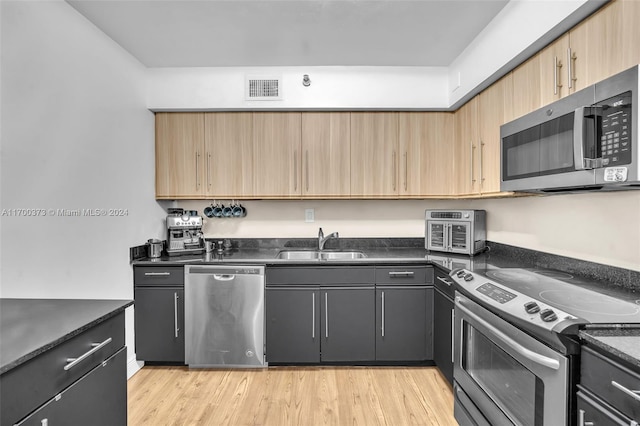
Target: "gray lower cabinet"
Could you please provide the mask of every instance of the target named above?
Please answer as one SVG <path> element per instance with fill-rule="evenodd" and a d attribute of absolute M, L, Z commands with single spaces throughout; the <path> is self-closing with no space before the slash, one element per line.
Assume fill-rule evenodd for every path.
<path fill-rule="evenodd" d="M 269 267 L 266 272 L 266 346 L 267 362 L 272 363 L 362 362 L 375 360 L 375 307 L 374 268 L 370 266 L 285 266 L 287 267 Z"/>
<path fill-rule="evenodd" d="M 180 287 L 136 287 L 134 292 L 135 296 L 135 327 L 136 355 L 137 359 L 154 362 L 184 363 L 185 355 L 184 324 L 184 289 Z"/>
<path fill-rule="evenodd" d="M 320 292 L 318 287 L 295 288 L 281 287 L 279 288 L 267 288 L 265 305 L 266 309 L 266 338 L 267 344 L 266 351 L 267 361 L 271 363 L 320 363 Z"/>
<path fill-rule="evenodd" d="M 453 384 L 453 326 L 454 304 L 453 300 L 448 297 L 437 288 L 434 292 L 434 345 L 433 358 L 435 363 L 441 371 L 450 384 Z"/>
<path fill-rule="evenodd" d="M 580 371 L 580 381 L 578 385 L 577 404 L 577 414 L 578 424 L 611 425 L 635 425 L 640 424 L 640 371 L 634 367 L 617 358 L 593 349 L 588 345 L 582 347 Z"/>
<path fill-rule="evenodd" d="M 433 305 L 433 287 L 397 287 L 377 286 L 376 291 L 376 360 L 383 361 L 424 361 L 432 358 L 431 331 L 431 321 L 430 316 Z"/>
<path fill-rule="evenodd" d="M 127 386 L 125 334 L 125 315 L 124 311 L 83 331 L 79 334 L 42 353 L 0 376 L 0 425 L 124 425 L 127 420 Z"/>
<path fill-rule="evenodd" d="M 419 265 L 377 266 L 281 266 L 267 268 L 266 311 L 267 316 L 266 343 L 267 362 L 272 363 L 316 363 L 321 362 L 350 363 L 430 361 L 433 357 L 433 278 L 433 268 Z"/>
<path fill-rule="evenodd" d="M 149 362 L 171 363 L 184 364 L 185 356 L 184 311 L 184 266 L 173 266 L 160 265 L 156 266 L 134 266 L 135 330 L 135 346 L 137 359 Z"/>
<path fill-rule="evenodd" d="M 123 347 L 116 353 L 96 367 L 76 382 L 18 423 L 17 426 L 68 425 L 89 425 L 100 426 L 127 425 L 127 409 L 126 356 L 126 348 Z"/>
<path fill-rule="evenodd" d="M 373 287 L 351 288 L 339 288 L 321 288 L 321 360 L 327 362 L 352 362 L 371 361 L 375 360 L 376 352 L 374 327 L 375 321 L 375 291 Z"/>

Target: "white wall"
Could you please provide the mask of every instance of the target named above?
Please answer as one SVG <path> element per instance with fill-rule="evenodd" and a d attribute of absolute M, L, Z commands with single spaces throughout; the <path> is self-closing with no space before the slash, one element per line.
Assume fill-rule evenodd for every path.
<path fill-rule="evenodd" d="M 464 100 L 469 98 L 469 92 L 488 86 L 485 81 L 498 72 L 498 77 L 513 68 L 567 30 L 585 17 L 603 2 L 594 0 L 589 5 L 587 0 L 571 0 L 537 1 L 518 0 L 509 2 L 490 23 L 448 67 L 449 85 L 449 105 L 461 105 Z"/>
<path fill-rule="evenodd" d="M 155 111 L 170 110 L 262 109 L 372 109 L 380 108 L 393 109 L 448 108 L 447 69 L 443 67 L 269 67 L 247 68 L 228 67 L 224 68 L 149 68 L 149 108 Z M 278 76 L 282 78 L 282 100 L 271 101 L 245 101 L 245 75 Z M 305 73 L 312 79 L 310 87 L 304 87 L 301 82 Z"/>
<path fill-rule="evenodd" d="M 6 298 L 80 298 L 133 299 L 132 272 L 128 257 L 128 248 L 154 237 L 164 236 L 163 219 L 165 214 L 154 199 L 154 115 L 146 109 L 145 68 L 63 1 L 1 1 L 1 71 L 1 209 L 7 209 L 1 217 L 1 270 L 0 295 Z M 51 213 L 50 209 L 127 209 L 124 216 L 98 216 L 67 217 Z M 127 340 L 130 361 L 133 355 L 133 320 L 130 308 L 127 313 Z M 44 209 L 46 216 L 17 216 L 10 214 L 11 209 Z"/>
<path fill-rule="evenodd" d="M 247 201 L 241 202 L 248 210 L 247 217 L 236 219 L 205 219 L 204 234 L 210 238 L 249 238 L 254 237 L 273 238 L 277 237 L 310 238 L 317 236 L 319 226 L 326 232 L 339 232 L 342 237 L 424 237 L 424 210 L 428 208 L 467 208 L 487 210 L 487 239 L 492 241 L 590 261 L 640 271 L 640 190 L 614 193 L 576 194 L 478 200 L 415 200 Z M 179 206 L 196 210 L 201 214 L 208 201 L 180 201 Z M 315 223 L 304 223 L 304 211 L 307 207 L 315 210 Z"/>

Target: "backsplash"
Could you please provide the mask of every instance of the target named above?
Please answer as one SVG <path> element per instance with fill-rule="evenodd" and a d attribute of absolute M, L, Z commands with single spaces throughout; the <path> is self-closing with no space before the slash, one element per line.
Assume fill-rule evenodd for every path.
<path fill-rule="evenodd" d="M 487 241 L 489 251 L 492 255 L 507 256 L 511 258 L 515 261 L 521 260 L 535 264 L 537 267 L 562 271 L 591 280 L 599 281 L 634 292 L 640 293 L 640 272 L 622 268 L 600 264 L 573 258 L 528 249 L 504 244 Z"/>

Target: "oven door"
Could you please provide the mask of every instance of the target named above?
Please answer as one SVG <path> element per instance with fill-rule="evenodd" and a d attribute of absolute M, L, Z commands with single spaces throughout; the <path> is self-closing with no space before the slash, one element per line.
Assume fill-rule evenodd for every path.
<path fill-rule="evenodd" d="M 454 380 L 468 397 L 466 405 L 473 403 L 474 407 L 464 407 L 467 413 L 480 412 L 485 419 L 478 419 L 477 424 L 485 422 L 495 425 L 520 425 L 529 426 L 566 424 L 568 420 L 569 362 L 568 358 L 550 348 L 482 307 L 460 293 L 456 293 L 455 304 L 455 319 Z M 464 399 L 456 399 L 456 404 L 464 404 Z"/>

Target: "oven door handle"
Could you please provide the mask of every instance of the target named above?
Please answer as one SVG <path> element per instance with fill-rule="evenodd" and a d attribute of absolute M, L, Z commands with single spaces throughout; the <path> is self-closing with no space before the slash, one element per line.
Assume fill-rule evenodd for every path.
<path fill-rule="evenodd" d="M 537 364 L 556 370 L 560 369 L 560 365 L 559 361 L 539 354 L 523 346 L 519 343 L 515 341 L 497 328 L 481 318 L 464 306 L 463 300 L 457 299 L 456 302 L 457 302 L 456 306 L 467 316 L 478 322 L 486 328 L 512 349 L 524 357 Z"/>

